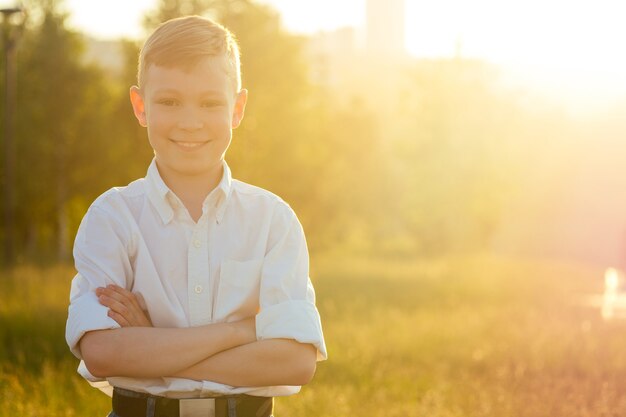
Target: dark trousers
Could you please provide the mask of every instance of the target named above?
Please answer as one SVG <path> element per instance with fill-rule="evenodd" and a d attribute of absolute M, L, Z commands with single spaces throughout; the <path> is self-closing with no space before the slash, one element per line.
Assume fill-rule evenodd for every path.
<path fill-rule="evenodd" d="M 120 417 L 112 411 L 106 416 L 109 417 Z M 270 417 L 274 417 L 272 416 L 274 415 L 270 416 Z M 142 415 L 141 417 L 143 417 Z M 245 417 L 244 415 L 243 417 Z"/>
<path fill-rule="evenodd" d="M 113 399 L 113 409 L 117 411 L 109 412 L 108 417 L 178 417 L 179 413 L 179 406 L 177 401 L 121 389 L 116 387 Z M 229 397 L 221 397 L 215 402 L 216 407 L 215 412 L 216 417 L 273 417 L 273 398 L 253 397 L 242 395 Z"/>

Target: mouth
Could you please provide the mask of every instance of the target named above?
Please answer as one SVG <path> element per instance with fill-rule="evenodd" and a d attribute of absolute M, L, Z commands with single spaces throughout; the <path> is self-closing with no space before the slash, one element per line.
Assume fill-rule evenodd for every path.
<path fill-rule="evenodd" d="M 185 149 L 186 150 L 192 150 L 200 147 L 210 142 L 208 141 L 179 141 L 170 139 L 171 143 L 172 142 L 181 148 Z"/>

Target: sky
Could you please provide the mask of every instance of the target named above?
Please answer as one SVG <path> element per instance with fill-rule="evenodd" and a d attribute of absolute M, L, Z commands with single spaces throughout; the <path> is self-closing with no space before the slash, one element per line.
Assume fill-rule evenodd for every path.
<path fill-rule="evenodd" d="M 452 57 L 459 46 L 463 56 L 486 59 L 525 76 L 544 88 L 558 92 L 618 99 L 626 95 L 626 55 L 623 43 L 626 38 L 626 26 L 622 23 L 626 12 L 626 0 L 406 0 L 406 36 L 405 45 L 409 53 L 418 57 Z M 146 10 L 153 8 L 157 0 L 109 0 L 102 2 L 79 0 L 66 0 L 65 4 L 71 14 L 70 24 L 99 38 L 113 38 L 121 36 L 142 38 L 141 19 Z M 363 30 L 365 18 L 365 0 L 320 0 L 312 1 L 282 0 L 262 0 L 278 9 L 281 14 L 285 28 L 293 32 L 308 33 L 348 26 Z"/>

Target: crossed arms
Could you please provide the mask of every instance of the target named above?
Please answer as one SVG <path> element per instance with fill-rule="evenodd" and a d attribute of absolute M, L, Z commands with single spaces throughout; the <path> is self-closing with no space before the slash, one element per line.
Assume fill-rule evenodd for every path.
<path fill-rule="evenodd" d="M 175 377 L 198 380 L 206 380 L 236 386 L 304 385 L 310 381 L 315 371 L 317 350 L 313 345 L 300 343 L 290 339 L 270 339 L 257 341 L 254 318 L 228 323 L 220 323 L 188 328 L 154 328 L 147 314 L 141 307 L 141 300 L 134 294 L 118 286 L 109 286 L 97 290 L 99 302 L 110 309 L 108 315 L 123 327 L 118 329 L 89 331 L 79 340 L 80 349 L 87 368 L 96 377 L 122 376 L 139 378 L 162 377 Z"/>
<path fill-rule="evenodd" d="M 101 378 L 116 376 L 133 378 L 172 377 L 215 382 L 238 387 L 289 385 L 302 385 L 310 380 L 315 370 L 316 360 L 326 356 L 319 316 L 314 305 L 314 292 L 308 276 L 308 254 L 302 228 L 292 210 L 283 203 L 275 207 L 266 244 L 251 257 L 263 258 L 258 315 L 238 322 L 222 323 L 186 328 L 154 328 L 138 297 L 125 289 L 128 279 L 139 272 L 139 267 L 131 264 L 131 252 L 136 258 L 139 245 L 132 243 L 142 239 L 134 220 L 116 194 L 112 193 L 91 207 L 80 226 L 75 243 L 74 254 L 78 274 L 72 285 L 66 339 L 74 354 L 83 359 L 91 375 Z M 111 329 L 113 320 L 122 328 Z M 144 266 L 149 274 L 153 265 Z"/>

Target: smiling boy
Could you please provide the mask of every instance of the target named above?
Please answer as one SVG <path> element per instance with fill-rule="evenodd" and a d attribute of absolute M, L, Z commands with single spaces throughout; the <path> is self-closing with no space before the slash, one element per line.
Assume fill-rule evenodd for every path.
<path fill-rule="evenodd" d="M 314 291 L 308 276 L 308 253 L 302 228 L 293 211 L 283 200 L 269 192 L 234 179 L 224 157 L 234 130 L 242 122 L 248 93 L 241 88 L 238 46 L 229 31 L 209 19 L 192 16 L 168 21 L 157 28 L 144 44 L 139 59 L 138 85 L 131 88 L 130 95 L 135 116 L 146 131 L 155 156 L 144 178 L 102 194 L 90 207 L 79 228 L 73 251 L 77 273 L 72 283 L 66 338 L 71 350 L 82 361 L 78 371 L 94 385 L 113 395 L 111 416 L 271 416 L 274 396 L 294 394 L 313 377 L 316 362 L 327 357 Z"/>

